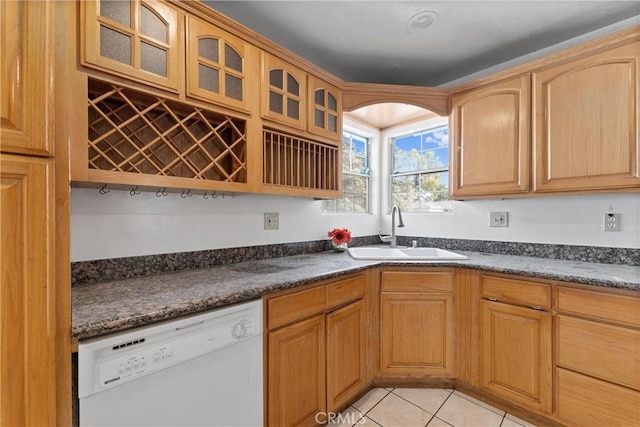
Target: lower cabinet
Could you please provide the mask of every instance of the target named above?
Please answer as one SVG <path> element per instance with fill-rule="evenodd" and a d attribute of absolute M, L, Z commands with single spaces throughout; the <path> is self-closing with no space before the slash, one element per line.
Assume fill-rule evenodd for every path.
<path fill-rule="evenodd" d="M 265 297 L 267 332 L 266 336 L 267 354 L 266 424 L 272 426 L 311 426 L 328 421 L 328 413 L 340 410 L 358 396 L 366 386 L 366 301 L 365 296 L 366 280 L 363 274 L 297 291 Z"/>
<path fill-rule="evenodd" d="M 557 415 L 562 421 L 572 425 L 595 426 L 640 426 L 640 297 L 559 286 L 556 290 L 557 317 L 556 322 L 556 371 L 555 375 L 557 387 L 556 403 Z"/>
<path fill-rule="evenodd" d="M 454 342 L 453 307 L 453 271 L 416 272 L 386 271 L 382 274 L 380 356 L 380 371 L 384 375 L 452 376 L 453 372 Z"/>
<path fill-rule="evenodd" d="M 481 386 L 499 397 L 527 408 L 547 414 L 552 413 L 552 314 L 546 310 L 551 310 L 551 286 L 534 282 L 523 281 L 488 275 L 482 275 L 481 280 L 482 289 L 480 353 Z"/>

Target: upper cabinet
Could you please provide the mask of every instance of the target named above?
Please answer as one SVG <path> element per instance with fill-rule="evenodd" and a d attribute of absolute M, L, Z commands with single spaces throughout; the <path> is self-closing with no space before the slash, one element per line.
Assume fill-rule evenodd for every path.
<path fill-rule="evenodd" d="M 308 129 L 312 133 L 337 140 L 341 140 L 342 128 L 342 100 L 341 91 L 337 88 L 309 74 L 308 82 L 309 104 Z"/>
<path fill-rule="evenodd" d="M 51 27 L 48 23 L 51 8 L 44 2 L 35 2 L 1 1 L 0 6 L 0 20 L 3 30 L 0 39 L 0 50 L 2 54 L 0 66 L 0 139 L 2 152 L 42 155 L 53 154 L 52 138 L 47 138 L 51 131 L 51 125 L 46 112 L 52 110 L 51 82 L 46 73 L 51 61 L 53 49 L 50 44 L 53 37 L 49 34 Z"/>
<path fill-rule="evenodd" d="M 614 189 L 640 186 L 639 162 L 638 119 L 639 91 L 638 82 L 640 44 L 638 41 L 568 62 L 533 73 L 535 125 L 534 130 L 535 170 L 535 192 L 543 192 Z"/>
<path fill-rule="evenodd" d="M 452 136 L 452 194 L 454 198 L 489 195 L 522 193 L 529 191 L 530 127 L 530 78 L 528 74 L 516 78 L 482 87 L 453 97 L 451 103 L 450 129 Z"/>
<path fill-rule="evenodd" d="M 263 76 L 262 116 L 301 130 L 306 130 L 306 74 L 297 68 L 263 51 L 262 59 L 263 63 Z"/>
<path fill-rule="evenodd" d="M 82 2 L 82 14 L 84 21 L 84 33 L 81 39 L 81 52 L 83 65 L 125 76 L 158 87 L 177 92 L 180 88 L 180 15 L 178 10 L 159 0 L 135 0 L 127 1 L 99 0 Z"/>
<path fill-rule="evenodd" d="M 211 24 L 191 16 L 187 17 L 187 95 L 206 101 L 218 102 L 234 107 L 248 110 L 248 83 L 247 72 L 251 69 L 248 63 L 252 46 Z"/>

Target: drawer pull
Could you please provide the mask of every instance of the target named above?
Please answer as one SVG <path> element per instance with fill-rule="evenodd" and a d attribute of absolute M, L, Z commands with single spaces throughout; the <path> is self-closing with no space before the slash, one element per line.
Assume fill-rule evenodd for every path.
<path fill-rule="evenodd" d="M 497 302 L 499 301 L 495 298 L 487 297 L 485 297 L 488 301 Z"/>
<path fill-rule="evenodd" d="M 529 308 L 530 308 L 537 311 L 545 311 L 544 308 L 535 306 L 529 306 Z"/>

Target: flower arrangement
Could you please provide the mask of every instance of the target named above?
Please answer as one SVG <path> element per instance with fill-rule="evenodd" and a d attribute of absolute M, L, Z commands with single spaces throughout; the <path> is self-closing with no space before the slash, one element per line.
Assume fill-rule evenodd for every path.
<path fill-rule="evenodd" d="M 327 234 L 331 239 L 334 245 L 338 245 L 347 244 L 352 242 L 352 238 L 351 233 L 347 228 L 335 228 L 327 233 Z"/>

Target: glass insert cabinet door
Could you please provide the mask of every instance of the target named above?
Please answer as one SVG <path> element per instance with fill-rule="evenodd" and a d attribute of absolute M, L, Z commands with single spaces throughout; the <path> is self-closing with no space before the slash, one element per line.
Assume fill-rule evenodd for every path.
<path fill-rule="evenodd" d="M 309 98 L 310 107 L 309 110 L 309 132 L 319 135 L 328 137 L 336 140 L 340 139 L 342 132 L 342 94 L 340 90 L 333 86 L 311 75 L 308 76 Z"/>
<path fill-rule="evenodd" d="M 210 24 L 193 17 L 189 16 L 187 22 L 188 57 L 187 70 L 187 89 L 188 95 L 202 100 L 220 102 L 232 107 L 248 110 L 247 89 L 247 70 L 251 69 L 251 65 L 247 63 L 250 55 L 250 51 L 253 47 L 230 34 Z"/>
<path fill-rule="evenodd" d="M 263 83 L 262 112 L 263 116 L 299 129 L 306 130 L 306 73 L 289 64 L 263 52 Z"/>
<path fill-rule="evenodd" d="M 149 84 L 177 92 L 179 88 L 179 59 L 178 50 L 179 12 L 167 4 L 156 0 L 99 0 L 80 2 L 84 18 L 82 58 L 83 65 L 125 76 Z"/>

